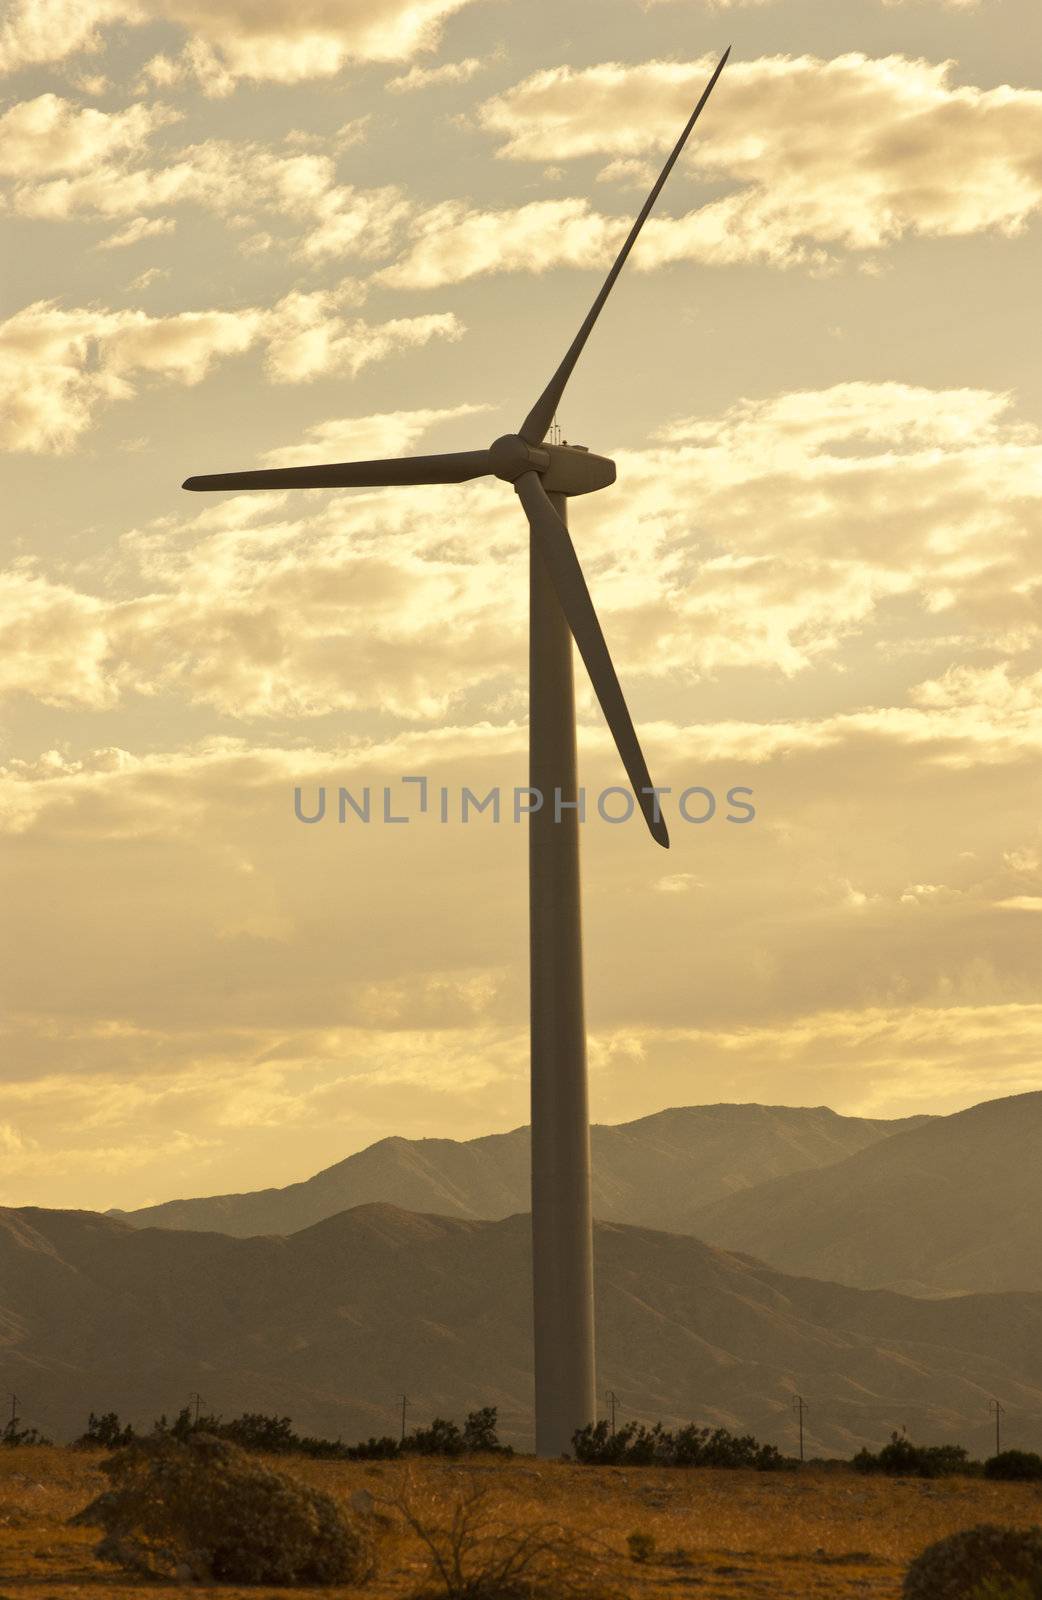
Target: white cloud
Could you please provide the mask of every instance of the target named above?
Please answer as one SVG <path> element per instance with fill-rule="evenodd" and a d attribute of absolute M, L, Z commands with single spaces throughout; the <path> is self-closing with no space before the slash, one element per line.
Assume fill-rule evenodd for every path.
<path fill-rule="evenodd" d="M 141 151 L 157 129 L 177 119 L 178 113 L 158 103 L 150 105 L 138 102 L 119 112 L 107 112 L 91 107 L 80 107 L 52 93 L 44 93 L 31 100 L 15 103 L 0 115 L 0 176 L 37 179 L 41 174 L 85 172 L 114 159 Z"/>
<path fill-rule="evenodd" d="M 102 29 L 111 22 L 138 16 L 136 8 L 125 0 L 13 0 L 0 24 L 0 74 L 16 71 L 27 65 L 62 60 L 78 52 L 91 52 L 100 49 Z"/>
<path fill-rule="evenodd" d="M 188 384 L 199 383 L 214 359 L 248 350 L 259 332 L 260 313 L 249 311 L 234 313 L 212 311 L 153 318 L 140 311 L 111 311 L 80 308 L 65 310 L 52 301 L 33 303 L 0 323 L 0 408 L 3 418 L 0 446 L 9 450 L 58 451 L 68 449 L 88 429 L 98 406 L 131 397 L 140 378 L 148 374 Z"/>
<path fill-rule="evenodd" d="M 251 0 L 218 0 L 212 5 L 199 0 L 14 0 L 0 36 L 0 71 L 12 71 L 25 64 L 64 60 L 75 52 L 99 48 L 106 26 L 172 23 L 187 33 L 183 63 L 209 93 L 224 94 L 240 79 L 292 83 L 336 74 L 349 62 L 399 62 L 436 47 L 444 22 L 471 0 L 289 0 L 269 0 L 261 9 Z M 166 81 L 173 81 L 179 72 L 175 67 Z"/>
<path fill-rule="evenodd" d="M 985 391 L 936 391 L 895 384 L 862 383 L 743 402 L 720 415 L 677 422 L 662 443 L 618 455 L 619 481 L 611 493 L 575 507 L 584 564 L 624 681 L 645 674 L 672 688 L 741 668 L 794 682 L 816 664 L 839 662 L 851 641 L 872 638 L 885 608 L 904 607 L 901 638 L 919 678 L 906 703 L 843 712 L 846 719 L 715 726 L 714 751 L 744 750 L 751 761 L 849 734 L 931 748 L 931 760 L 968 763 L 1012 760 L 1038 743 L 1039 678 L 995 657 L 1037 646 L 1042 485 L 1042 437 L 1010 418 L 1008 398 Z M 109 654 L 118 683 L 170 687 L 232 716 L 319 715 L 344 706 L 381 708 L 409 721 L 443 717 L 466 696 L 472 715 L 497 716 L 508 663 L 522 652 L 525 530 L 502 485 L 490 480 L 436 490 L 391 489 L 316 497 L 246 495 L 213 501 L 178 525 L 141 530 L 124 546 L 142 570 L 125 581 L 150 599 L 111 611 Z M 372 357 L 374 343 L 452 335 L 433 318 L 364 329 L 356 338 L 334 307 L 309 298 L 257 324 L 275 375 L 293 381 Z M 427 427 L 467 414 L 467 407 L 329 420 L 265 459 L 278 465 L 409 451 Z M 919 635 L 945 663 L 929 678 L 919 668 Z M 988 666 L 944 669 L 972 649 L 988 651 Z M 200 471 L 249 467 L 250 461 L 198 462 Z M 580 694 L 596 728 L 600 723 L 580 676 Z M 517 573 L 517 589 L 504 590 L 505 571 Z"/>
<path fill-rule="evenodd" d="M 388 81 L 387 89 L 397 92 L 409 92 L 444 84 L 454 84 L 467 82 L 491 64 L 492 57 L 481 59 L 472 56 L 462 60 L 447 62 L 435 67 L 426 68 L 414 65 L 405 74 L 394 77 Z"/>
<path fill-rule="evenodd" d="M 155 155 L 147 148 L 157 130 L 174 118 L 162 106 L 109 114 L 46 95 L 10 109 L 12 141 L 0 164 L 11 180 L 8 205 L 17 214 L 41 220 L 129 217 L 134 220 L 109 242 L 123 244 L 170 229 L 168 217 L 145 223 L 146 214 L 187 205 L 199 206 L 237 222 L 266 216 L 295 227 L 298 252 L 309 260 L 352 253 L 371 258 L 392 250 L 412 208 L 396 186 L 362 189 L 337 181 L 335 152 L 365 136 L 364 118 L 345 126 L 329 141 L 314 141 L 320 148 L 303 148 L 291 138 L 288 152 L 247 141 L 210 140 Z"/>
<path fill-rule="evenodd" d="M 412 225 L 413 239 L 400 261 L 375 273 L 376 280 L 393 287 L 410 288 L 432 287 L 458 282 L 492 271 L 549 271 L 559 266 L 592 267 L 610 259 L 629 226 L 623 220 L 598 216 L 585 200 L 539 201 L 495 212 L 477 210 L 461 202 L 445 202 L 417 215 Z"/>
<path fill-rule="evenodd" d="M 100 242 L 97 248 L 106 250 L 124 248 L 134 245 L 146 239 L 167 235 L 175 230 L 176 224 L 173 219 L 136 217 L 124 227 Z"/>
<path fill-rule="evenodd" d="M 140 310 L 65 309 L 50 301 L 34 302 L 0 323 L 0 448 L 38 452 L 69 450 L 90 426 L 99 407 L 132 397 L 143 380 L 153 378 L 193 385 L 200 382 L 214 362 L 263 345 L 268 374 L 274 381 L 301 382 L 329 373 L 355 374 L 371 363 L 438 338 L 458 339 L 464 330 L 454 314 L 437 314 L 372 323 L 343 315 L 342 306 L 357 294 L 349 279 L 340 289 L 286 297 L 268 312 L 249 307 L 233 312 L 211 310 L 153 317 Z"/>
<path fill-rule="evenodd" d="M 452 408 L 411 410 L 329 420 L 308 428 L 303 443 L 270 450 L 263 457 L 266 466 L 286 467 L 330 460 L 366 460 L 406 454 L 433 427 L 441 423 L 479 414 L 489 408 L 474 404 L 465 404 Z"/>
<path fill-rule="evenodd" d="M 680 217 L 652 219 L 633 259 L 645 269 L 680 259 L 823 265 L 830 252 L 880 250 L 909 234 L 953 236 L 985 231 L 1018 233 L 1042 205 L 1042 92 L 1005 86 L 989 89 L 951 83 L 952 64 L 848 54 L 832 59 L 773 57 L 728 64 L 685 158 L 688 173 L 705 180 L 728 179 L 741 187 Z M 484 103 L 478 117 L 487 131 L 503 136 L 502 157 L 539 163 L 600 154 L 628 163 L 668 151 L 713 63 L 709 57 L 694 63 L 654 61 L 637 66 L 608 63 L 584 69 L 561 67 L 541 71 Z M 604 262 L 616 240 L 615 221 L 587 213 L 583 218 L 586 259 Z M 503 264 L 518 267 L 508 217 L 474 212 L 468 216 L 460 260 L 468 264 L 467 236 L 483 226 L 494 239 L 498 221 L 506 224 Z M 417 280 L 427 264 L 420 241 L 402 266 Z M 449 244 L 438 232 L 431 242 L 441 250 L 440 281 L 452 275 Z M 490 254 L 482 270 L 493 270 L 497 259 Z"/>

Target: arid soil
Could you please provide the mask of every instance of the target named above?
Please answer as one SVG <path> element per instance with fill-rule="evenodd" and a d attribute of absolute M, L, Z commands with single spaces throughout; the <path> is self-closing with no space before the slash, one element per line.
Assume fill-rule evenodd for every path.
<path fill-rule="evenodd" d="M 594 1469 L 520 1459 L 505 1462 L 421 1463 L 406 1470 L 396 1464 L 327 1464 L 292 1458 L 271 1463 L 328 1490 L 348 1503 L 364 1488 L 380 1502 L 393 1499 L 409 1469 L 417 1496 L 449 1505 L 472 1482 L 485 1483 L 498 1518 L 519 1528 L 550 1520 L 574 1528 L 603 1549 L 615 1583 L 634 1597 L 696 1596 L 701 1600 L 868 1596 L 875 1600 L 898 1600 L 905 1564 L 920 1548 L 948 1532 L 983 1521 L 1025 1526 L 1042 1522 L 1042 1487 L 955 1479 L 935 1481 L 866 1479 L 846 1470 L 814 1468 L 776 1474 L 700 1470 Z M 62 1449 L 11 1449 L 0 1452 L 0 1600 L 144 1600 L 157 1590 L 98 1562 L 91 1553 L 95 1534 L 65 1524 L 103 1485 L 99 1455 Z M 423 1586 L 426 1565 L 419 1542 L 397 1520 L 383 1536 L 379 1574 L 365 1591 L 375 1600 L 409 1596 Z M 637 1566 L 627 1554 L 627 1536 L 646 1532 L 656 1540 L 653 1559 Z M 207 1591 L 220 1600 L 251 1592 L 217 1585 Z"/>

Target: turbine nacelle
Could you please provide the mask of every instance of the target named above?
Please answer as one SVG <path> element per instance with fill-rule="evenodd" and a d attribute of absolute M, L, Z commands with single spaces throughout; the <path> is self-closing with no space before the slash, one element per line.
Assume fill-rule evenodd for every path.
<path fill-rule="evenodd" d="M 544 489 L 549 493 L 578 496 L 605 488 L 616 482 L 616 467 L 613 461 L 590 452 L 586 447 L 573 445 L 530 445 L 519 435 L 505 435 L 494 441 L 489 450 L 490 470 L 500 479 L 515 484 L 524 473 L 536 472 L 541 476 Z"/>

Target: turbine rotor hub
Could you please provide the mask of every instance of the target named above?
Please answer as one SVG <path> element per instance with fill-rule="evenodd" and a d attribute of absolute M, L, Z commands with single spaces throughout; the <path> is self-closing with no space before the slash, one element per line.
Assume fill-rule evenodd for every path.
<path fill-rule="evenodd" d="M 546 450 L 530 446 L 519 435 L 506 435 L 497 439 L 490 447 L 493 473 L 500 479 L 513 483 L 524 474 L 531 471 L 544 472 L 548 470 L 551 458 Z"/>

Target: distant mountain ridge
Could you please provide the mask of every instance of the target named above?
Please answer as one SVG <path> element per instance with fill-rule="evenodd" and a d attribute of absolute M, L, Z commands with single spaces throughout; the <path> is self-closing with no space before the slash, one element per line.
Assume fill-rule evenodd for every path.
<path fill-rule="evenodd" d="M 591 1130 L 595 1216 L 678 1232 L 692 1230 L 693 1217 L 706 1205 L 749 1185 L 833 1162 L 929 1119 L 922 1116 L 892 1121 L 841 1116 L 826 1107 L 804 1108 L 722 1104 L 670 1109 L 621 1125 L 595 1125 Z M 136 1226 L 223 1232 L 237 1237 L 293 1233 L 357 1205 L 386 1202 L 408 1210 L 492 1221 L 529 1209 L 530 1129 L 524 1128 L 470 1140 L 385 1138 L 305 1181 L 282 1188 L 172 1201 L 127 1212 L 109 1212 Z"/>
<path fill-rule="evenodd" d="M 867 1288 L 888 1287 L 919 1293 L 1022 1290 L 1042 1291 L 1042 1092 L 1036 1091 L 986 1102 L 894 1135 L 824 1168 L 781 1176 L 705 1206 L 691 1218 L 691 1231 L 721 1247 L 752 1252 L 782 1270 Z"/>
<path fill-rule="evenodd" d="M 95 1213 L 0 1209 L 0 1390 L 20 1395 L 24 1420 L 65 1439 L 83 1430 L 88 1412 L 114 1409 L 140 1426 L 178 1410 L 194 1390 L 226 1417 L 248 1410 L 290 1415 L 301 1429 L 351 1439 L 394 1430 L 402 1392 L 415 1423 L 493 1403 L 499 1408 L 505 1436 L 527 1447 L 531 1401 L 530 1226 L 526 1215 L 488 1222 L 413 1214 L 385 1204 L 351 1210 L 287 1237 L 234 1238 L 219 1234 L 137 1228 Z M 1042 1447 L 1042 1295 L 1018 1294 L 926 1301 L 792 1277 L 685 1236 L 603 1222 L 596 1227 L 598 1383 L 616 1390 L 624 1418 L 719 1424 L 794 1448 L 793 1392 L 808 1396 L 811 1449 L 845 1456 L 864 1441 L 877 1445 L 903 1424 L 921 1441 L 959 1440 L 980 1453 L 989 1449 L 988 1396 L 1003 1397 L 1008 1440 L 1029 1449 Z"/>

